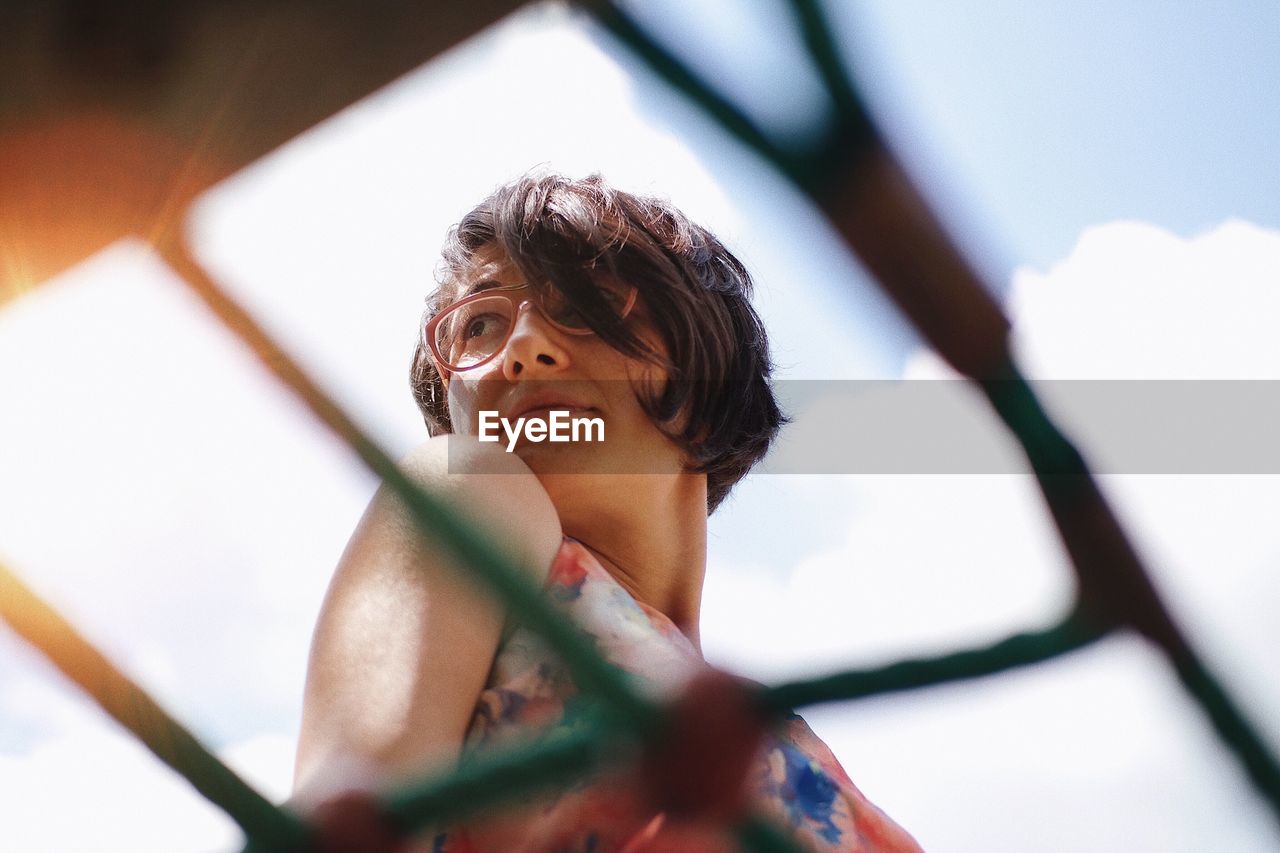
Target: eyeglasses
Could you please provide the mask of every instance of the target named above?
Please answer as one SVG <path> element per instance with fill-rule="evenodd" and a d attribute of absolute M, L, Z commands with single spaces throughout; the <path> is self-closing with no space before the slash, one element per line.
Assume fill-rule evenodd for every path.
<path fill-rule="evenodd" d="M 490 288 L 453 303 L 430 320 L 426 327 L 426 337 L 438 362 L 452 371 L 464 371 L 483 366 L 503 350 L 513 331 L 520 310 L 527 304 L 533 304 L 544 318 L 558 330 L 571 335 L 589 335 L 594 333 L 583 315 L 554 287 L 543 294 L 531 293 L 517 295 L 517 291 L 530 291 L 528 283 L 506 287 Z M 628 317 L 637 300 L 637 289 L 633 286 L 601 284 L 601 291 L 621 319 Z"/>

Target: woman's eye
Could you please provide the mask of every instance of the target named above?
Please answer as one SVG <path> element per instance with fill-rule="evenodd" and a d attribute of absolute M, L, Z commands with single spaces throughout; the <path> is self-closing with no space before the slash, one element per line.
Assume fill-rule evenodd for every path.
<path fill-rule="evenodd" d="M 463 337 L 467 339 L 483 336 L 493 330 L 496 323 L 497 319 L 494 315 L 486 314 L 471 318 L 467 323 L 463 331 Z"/>

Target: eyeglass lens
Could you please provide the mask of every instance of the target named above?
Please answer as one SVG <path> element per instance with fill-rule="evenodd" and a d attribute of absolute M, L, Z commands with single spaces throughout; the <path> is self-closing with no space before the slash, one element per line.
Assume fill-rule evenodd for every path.
<path fill-rule="evenodd" d="M 445 357 L 451 367 L 464 368 L 478 363 L 492 356 L 505 342 L 513 322 L 515 307 L 511 301 L 503 297 L 487 297 L 457 306 L 442 317 L 436 329 L 436 343 L 439 354 Z"/>

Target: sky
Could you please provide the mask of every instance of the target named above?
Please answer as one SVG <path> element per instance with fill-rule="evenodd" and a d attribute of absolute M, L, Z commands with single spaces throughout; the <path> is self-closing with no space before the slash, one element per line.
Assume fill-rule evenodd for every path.
<path fill-rule="evenodd" d="M 1270 4 L 1015 4 L 842 3 L 836 23 L 879 121 L 1014 316 L 1021 363 L 1040 379 L 1280 379 L 1280 352 L 1267 322 L 1280 314 L 1280 163 L 1270 151 L 1280 120 L 1270 81 L 1280 69 L 1280 11 Z M 142 243 L 122 240 L 0 311 L 0 555 L 272 798 L 287 797 L 309 634 L 329 573 L 376 483 L 230 338 Z M 495 185 L 539 163 L 665 196 L 720 235 L 751 268 L 783 380 L 946 377 L 803 198 L 579 19 L 545 6 L 519 14 L 317 127 L 207 193 L 189 223 L 200 258 L 396 454 L 425 437 L 406 385 L 408 357 L 444 230 Z M 1133 637 L 1118 637 L 1030 672 L 807 712 L 861 789 L 931 850 L 1270 850 L 1280 830 L 1156 654 Z M 1029 479 L 1009 476 L 767 476 L 750 477 L 712 519 L 703 633 L 708 659 L 764 681 L 974 644 L 1050 622 L 1070 600 L 1067 566 Z M 27 648 L 0 635 L 0 797 L 13 850 L 230 851 L 236 830 L 78 696 Z M 1280 596 L 1276 476 L 1107 476 L 1102 482 L 1176 614 L 1274 744 L 1280 743 L 1273 606 Z M 773 133 L 800 133 L 820 119 L 823 100 L 774 4 L 678 3 L 633 4 L 638 14 L 720 81 Z M 1058 411 L 1089 451 L 1089 412 Z M 1000 436 L 979 406 L 961 416 Z"/>

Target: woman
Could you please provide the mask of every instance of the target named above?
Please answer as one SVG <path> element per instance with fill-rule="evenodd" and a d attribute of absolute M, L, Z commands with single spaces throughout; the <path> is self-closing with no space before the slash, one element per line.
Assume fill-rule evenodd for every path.
<path fill-rule="evenodd" d="M 537 174 L 503 187 L 468 214 L 447 239 L 440 289 L 431 297 L 412 371 L 414 393 L 434 437 L 403 460 L 407 472 L 472 515 L 569 617 L 593 636 L 602 653 L 660 696 L 672 697 L 704 666 L 699 650 L 699 613 L 706 559 L 707 517 L 766 451 L 784 420 L 770 390 L 767 339 L 752 306 L 747 270 L 711 235 L 668 205 L 612 189 L 597 177 L 577 181 Z M 467 751 L 571 724 L 577 690 L 555 656 L 420 538 L 396 500 L 384 490 L 376 496 L 341 560 L 319 619 L 310 664 L 296 774 L 298 800 L 316 802 L 346 787 L 373 787 L 452 765 Z M 720 827 L 691 825 L 654 810 L 625 771 L 439 834 L 429 849 L 449 851 L 734 849 Z M 797 716 L 773 733 L 748 772 L 749 802 L 814 850 L 916 850 L 911 838 L 863 798 L 822 743 Z M 510 428 L 557 413 L 599 427 L 599 439 L 552 442 Z M 480 441 L 505 421 L 497 441 Z"/>

